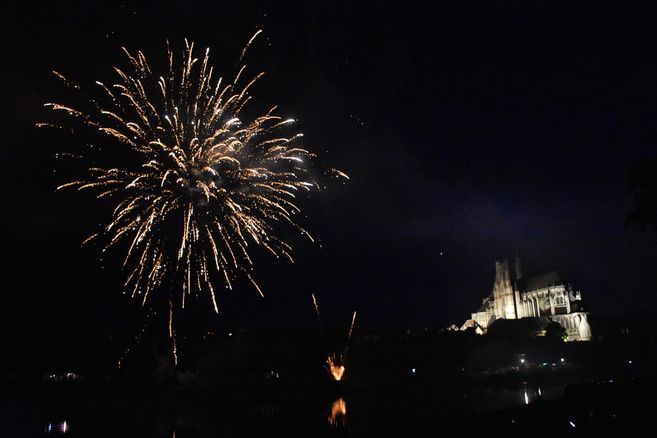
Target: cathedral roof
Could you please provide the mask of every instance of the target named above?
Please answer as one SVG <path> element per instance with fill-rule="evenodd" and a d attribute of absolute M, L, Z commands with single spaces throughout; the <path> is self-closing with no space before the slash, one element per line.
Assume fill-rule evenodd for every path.
<path fill-rule="evenodd" d="M 492 291 L 482 302 L 481 306 L 478 308 L 477 312 L 486 312 L 491 305 L 491 303 L 494 299 Z"/>
<path fill-rule="evenodd" d="M 549 286 L 553 286 L 558 284 L 562 284 L 559 274 L 555 271 L 551 271 L 546 273 L 526 279 L 524 285 L 519 285 L 526 291 L 530 291 L 545 288 Z"/>

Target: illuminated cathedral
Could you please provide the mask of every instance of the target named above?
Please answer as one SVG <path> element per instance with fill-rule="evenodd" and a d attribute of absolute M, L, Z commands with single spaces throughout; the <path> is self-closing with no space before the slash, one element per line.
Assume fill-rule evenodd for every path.
<path fill-rule="evenodd" d="M 535 277 L 523 278 L 519 259 L 517 259 L 512 273 L 507 260 L 495 263 L 496 276 L 492 292 L 484 299 L 480 308 L 472 314 L 471 319 L 466 322 L 461 329 L 474 328 L 480 334 L 485 334 L 490 326 L 498 319 L 508 319 L 536 318 L 539 327 L 545 327 L 551 322 L 555 322 L 562 326 L 565 331 L 565 341 L 591 341 L 591 330 L 588 320 L 588 313 L 583 310 L 581 293 L 562 281 L 555 270 Z M 545 331 L 539 331 L 538 335 L 544 335 Z"/>

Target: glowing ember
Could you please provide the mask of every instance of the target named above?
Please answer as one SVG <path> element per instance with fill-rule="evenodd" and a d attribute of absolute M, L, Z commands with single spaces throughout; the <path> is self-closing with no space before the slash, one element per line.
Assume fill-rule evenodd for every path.
<path fill-rule="evenodd" d="M 340 398 L 333 402 L 330 413 L 328 416 L 328 421 L 331 426 L 342 426 L 346 424 L 347 414 L 346 407 L 346 403 L 344 399 Z"/>
<path fill-rule="evenodd" d="M 345 367 L 343 364 L 343 357 L 341 354 L 339 358 L 336 358 L 335 354 L 328 357 L 326 362 L 327 364 L 327 369 L 336 381 L 340 381 L 343 376 L 345 371 Z"/>

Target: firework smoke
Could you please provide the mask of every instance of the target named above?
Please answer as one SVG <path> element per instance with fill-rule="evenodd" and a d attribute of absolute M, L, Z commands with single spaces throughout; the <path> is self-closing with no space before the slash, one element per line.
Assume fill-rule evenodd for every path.
<path fill-rule="evenodd" d="M 48 103 L 45 107 L 62 112 L 103 135 L 107 161 L 119 155 L 124 164 L 103 166 L 92 163 L 84 177 L 58 187 L 94 191 L 98 199 L 105 199 L 115 208 L 107 224 L 84 243 L 98 241 L 104 251 L 122 242 L 127 248 L 123 264 L 126 271 L 125 290 L 145 304 L 153 292 L 166 294 L 184 309 L 186 297 L 204 293 L 217 313 L 216 280 L 232 290 L 234 281 L 240 277 L 249 281 L 260 295 L 264 296 L 251 273 L 253 248 L 261 248 L 275 257 L 292 260 L 292 246 L 281 238 L 281 231 L 287 227 L 312 240 L 311 235 L 294 220 L 298 213 L 297 195 L 320 185 L 309 174 L 314 154 L 299 146 L 301 133 L 286 134 L 295 120 L 277 115 L 275 106 L 262 114 L 248 119 L 241 116 L 245 107 L 252 99 L 251 89 L 264 73 L 244 81 L 245 66 L 241 65 L 231 81 L 222 80 L 210 63 L 209 49 L 198 59 L 194 53 L 194 43 L 185 40 L 185 48 L 179 57 L 167 46 L 166 70 L 162 72 L 152 69 L 144 54 L 123 49 L 130 65 L 126 68 L 113 67 L 118 79 L 112 84 L 97 82 L 99 97 L 89 99 L 91 112 L 60 103 Z M 327 173 L 338 178 L 349 178 L 340 171 L 330 168 Z M 248 48 L 260 31 L 251 38 L 239 58 L 241 64 Z M 79 87 L 55 72 L 65 83 L 79 91 Z M 171 331 L 171 337 L 175 344 L 175 333 Z M 44 122 L 41 126 L 56 126 Z"/>

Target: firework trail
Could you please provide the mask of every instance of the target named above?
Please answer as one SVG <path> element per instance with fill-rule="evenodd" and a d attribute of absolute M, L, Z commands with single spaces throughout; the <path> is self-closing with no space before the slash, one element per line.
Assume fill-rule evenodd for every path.
<path fill-rule="evenodd" d="M 323 322 L 321 318 L 320 312 L 317 300 L 314 294 L 315 293 L 311 294 L 311 295 L 313 303 L 316 313 L 319 324 L 321 330 L 323 330 Z"/>
<path fill-rule="evenodd" d="M 357 311 L 354 311 L 351 322 L 347 338 L 345 345 L 344 353 L 345 357 L 346 355 L 352 335 L 355 323 Z"/>
<path fill-rule="evenodd" d="M 133 338 L 132 343 L 127 346 L 123 351 L 117 363 L 117 367 L 120 369 L 122 368 L 126 359 L 128 355 L 131 351 L 133 347 L 135 347 L 140 344 L 145 333 L 151 321 L 151 319 L 155 313 L 153 309 L 151 309 L 145 314 L 145 319 L 142 325 L 135 336 Z"/>
<path fill-rule="evenodd" d="M 168 329 L 169 337 L 171 342 L 173 362 L 175 368 L 178 364 L 178 357 L 177 350 L 176 335 L 175 330 L 173 326 L 173 304 L 171 298 L 169 301 L 169 312 Z"/>
<path fill-rule="evenodd" d="M 194 56 L 194 42 L 186 42 L 180 57 L 167 45 L 166 68 L 161 72 L 151 66 L 141 51 L 133 52 L 123 49 L 129 64 L 126 68 L 113 67 L 117 77 L 113 84 L 96 82 L 100 96 L 88 99 L 89 112 L 63 103 L 46 103 L 46 107 L 77 120 L 103 137 L 105 166 L 95 164 L 84 152 L 81 158 L 91 163 L 84 177 L 61 185 L 58 189 L 90 190 L 115 208 L 108 223 L 83 243 L 99 242 L 104 251 L 121 243 L 126 249 L 123 265 L 126 272 L 125 290 L 144 305 L 155 291 L 184 308 L 187 296 L 204 294 L 218 313 L 216 281 L 230 289 L 239 277 L 249 281 L 262 297 L 263 293 L 252 275 L 254 248 L 259 248 L 277 258 L 292 259 L 292 245 L 282 239 L 282 231 L 289 228 L 313 241 L 311 234 L 294 221 L 300 210 L 297 204 L 298 194 L 321 186 L 308 172 L 316 156 L 299 145 L 302 133 L 288 133 L 295 120 L 277 115 L 275 106 L 255 117 L 243 116 L 243 109 L 253 100 L 252 87 L 265 73 L 260 73 L 247 80 L 243 60 L 258 31 L 242 51 L 237 72 L 232 80 L 222 80 L 210 62 L 209 49 L 200 57 Z M 336 178 L 349 178 L 342 171 L 328 168 L 325 173 Z M 68 86 L 81 91 L 79 87 L 58 73 L 53 73 Z M 60 126 L 42 122 L 39 126 Z"/>

